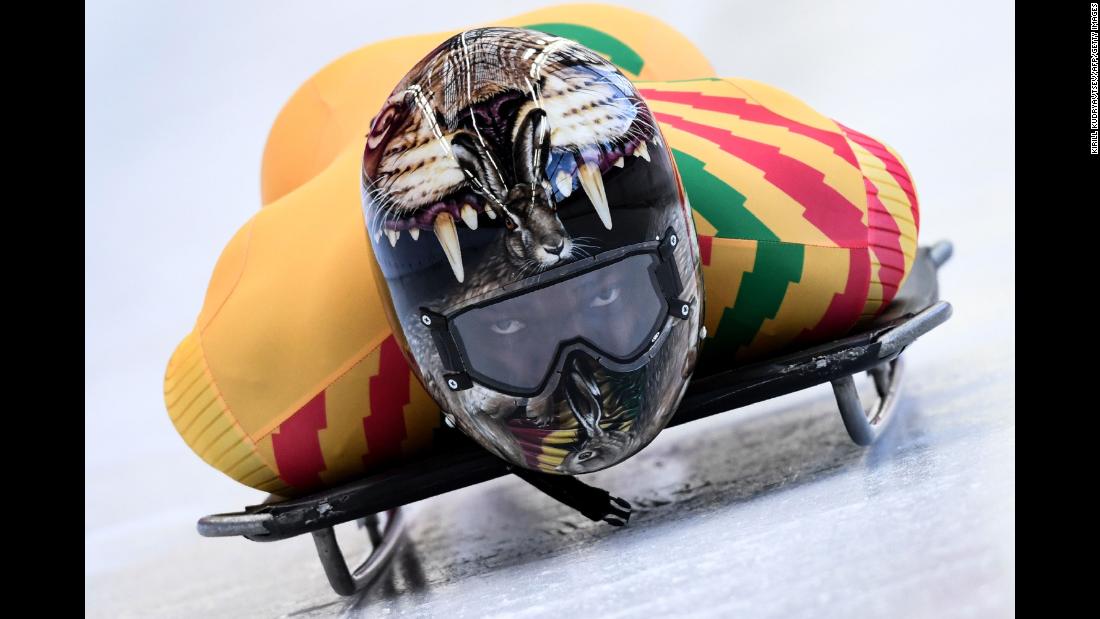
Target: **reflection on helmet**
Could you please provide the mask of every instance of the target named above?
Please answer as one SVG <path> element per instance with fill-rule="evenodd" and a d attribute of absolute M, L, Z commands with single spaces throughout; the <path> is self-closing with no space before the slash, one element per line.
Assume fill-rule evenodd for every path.
<path fill-rule="evenodd" d="M 627 458 L 653 439 L 667 422 L 683 394 L 697 355 L 702 293 L 695 234 L 675 169 L 651 114 L 632 84 L 600 56 L 569 40 L 520 29 L 497 28 L 467 31 L 445 42 L 409 72 L 374 119 L 364 153 L 363 188 L 366 221 L 375 256 L 409 356 L 429 392 L 468 435 L 513 464 L 543 471 L 574 474 L 599 470 Z"/>

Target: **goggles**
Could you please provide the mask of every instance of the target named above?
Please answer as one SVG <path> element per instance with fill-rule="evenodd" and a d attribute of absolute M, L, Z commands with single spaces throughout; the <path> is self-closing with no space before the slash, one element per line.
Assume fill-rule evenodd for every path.
<path fill-rule="evenodd" d="M 503 393 L 523 397 L 539 395 L 574 350 L 584 350 L 610 370 L 630 371 L 644 364 L 670 330 L 669 320 L 689 318 L 693 300 L 679 300 L 682 287 L 673 254 L 680 240 L 670 227 L 662 240 L 650 241 L 615 249 L 515 283 L 441 313 L 422 307 L 420 321 L 430 332 L 447 373 L 442 377 L 451 391 L 462 391 L 477 383 Z"/>

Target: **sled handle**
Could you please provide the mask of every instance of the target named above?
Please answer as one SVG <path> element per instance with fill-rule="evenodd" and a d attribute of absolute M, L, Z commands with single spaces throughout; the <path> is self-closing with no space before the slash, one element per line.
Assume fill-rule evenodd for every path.
<path fill-rule="evenodd" d="M 903 364 L 900 357 L 867 371 L 874 380 L 875 388 L 879 397 L 878 401 L 868 412 L 864 409 L 851 374 L 831 381 L 843 422 L 851 439 L 860 446 L 869 446 L 879 437 L 887 425 L 895 408 L 903 374 Z"/>
<path fill-rule="evenodd" d="M 378 514 L 361 519 L 366 529 L 372 545 L 372 550 L 365 560 L 355 569 L 351 570 L 340 548 L 332 526 L 312 532 L 319 557 L 330 584 L 338 595 L 349 596 L 368 587 L 386 568 L 398 549 L 404 528 L 404 519 L 400 507 L 387 511 L 385 528 L 380 532 Z"/>
<path fill-rule="evenodd" d="M 200 518 L 197 524 L 198 533 L 204 537 L 253 536 L 259 536 L 260 539 L 269 533 L 264 523 L 274 521 L 274 517 L 268 513 L 224 513 L 210 515 Z"/>
<path fill-rule="evenodd" d="M 879 346 L 879 359 L 887 359 L 899 355 L 904 348 L 921 336 L 947 321 L 951 317 L 953 310 L 951 304 L 945 301 L 937 301 L 936 303 L 916 314 L 913 318 L 883 334 L 878 340 Z"/>

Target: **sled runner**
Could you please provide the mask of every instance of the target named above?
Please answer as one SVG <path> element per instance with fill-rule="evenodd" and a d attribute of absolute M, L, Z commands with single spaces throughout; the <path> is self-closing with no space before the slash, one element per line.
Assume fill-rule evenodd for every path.
<path fill-rule="evenodd" d="M 254 541 L 276 541 L 312 532 L 323 568 L 335 592 L 348 596 L 368 586 L 383 571 L 399 546 L 404 522 L 400 509 L 403 505 L 513 473 L 590 518 L 621 526 L 629 516 L 629 503 L 587 486 L 572 477 L 554 476 L 512 468 L 451 428 L 437 429 L 447 440 L 440 440 L 438 453 L 427 459 L 303 497 L 247 507 L 241 512 L 209 515 L 198 521 L 199 534 L 209 537 L 242 536 Z M 669 427 L 826 383 L 832 384 L 842 422 L 852 440 L 863 447 L 872 444 L 889 424 L 899 395 L 904 370 L 900 355 L 916 339 L 949 319 L 952 305 L 939 299 L 937 271 L 952 255 L 951 243 L 943 241 L 919 250 L 912 272 L 890 306 L 864 329 L 834 341 L 724 371 L 694 377 Z M 337 543 L 333 526 L 359 519 L 370 539 L 373 551 L 361 565 L 350 569 Z M 872 377 L 878 400 L 865 408 L 858 394 L 853 377 L 864 370 Z"/>

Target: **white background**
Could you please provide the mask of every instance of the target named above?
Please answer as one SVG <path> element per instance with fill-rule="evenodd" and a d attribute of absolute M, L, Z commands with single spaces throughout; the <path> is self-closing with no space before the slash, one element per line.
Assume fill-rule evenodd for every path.
<path fill-rule="evenodd" d="M 514 479 L 504 479 L 414 505 L 410 548 L 377 592 L 343 601 L 329 591 L 308 536 L 272 545 L 198 538 L 193 523 L 202 514 L 239 509 L 264 497 L 211 469 L 189 451 L 170 425 L 160 393 L 168 356 L 196 318 L 214 262 L 235 230 L 259 207 L 259 162 L 267 131 L 282 105 L 303 80 L 336 57 L 375 40 L 475 25 L 543 6 L 546 2 L 360 2 L 98 2 L 86 4 L 85 606 L 91 616 L 251 616 L 403 613 L 448 616 L 671 613 L 753 616 L 1005 616 L 1015 608 L 1014 5 L 1003 3 L 818 1 L 808 2 L 635 2 L 630 5 L 664 19 L 696 42 L 722 75 L 754 78 L 787 90 L 825 114 L 890 144 L 906 159 L 920 192 L 923 243 L 949 237 L 957 253 L 941 273 L 941 293 L 956 306 L 953 320 L 911 347 L 903 415 L 880 444 L 866 452 L 850 447 L 824 388 L 668 431 L 634 460 L 588 479 L 633 501 L 639 512 L 626 530 L 588 523 Z"/>

